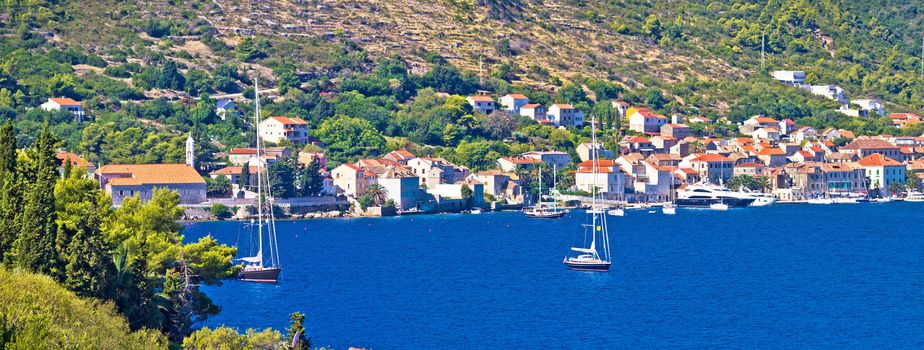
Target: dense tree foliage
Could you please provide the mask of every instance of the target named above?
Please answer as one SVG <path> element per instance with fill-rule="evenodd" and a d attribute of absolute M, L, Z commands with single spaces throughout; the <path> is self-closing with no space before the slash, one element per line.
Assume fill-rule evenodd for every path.
<path fill-rule="evenodd" d="M 0 336 L 0 348 L 9 349 L 88 349 L 97 348 L 120 349 L 168 349 L 167 341 L 159 332 L 146 329 L 132 331 L 124 319 L 111 304 L 100 302 L 94 299 L 82 298 L 57 284 L 52 278 L 23 271 L 11 271 L 0 267 Z"/>

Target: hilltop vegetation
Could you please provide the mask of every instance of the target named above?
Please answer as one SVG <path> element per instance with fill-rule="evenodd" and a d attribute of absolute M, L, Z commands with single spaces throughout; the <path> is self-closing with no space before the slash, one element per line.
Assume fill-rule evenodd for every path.
<path fill-rule="evenodd" d="M 921 134 L 920 127 L 896 132 L 886 120 L 851 118 L 832 111 L 838 104 L 774 82 L 766 74 L 774 68 L 807 70 L 809 83 L 840 83 L 851 98 L 870 97 L 883 99 L 890 111 L 915 112 L 924 109 L 919 63 L 920 42 L 914 36 L 922 26 L 918 6 L 901 2 L 772 0 L 760 3 L 676 1 L 476 0 L 415 1 L 377 0 L 359 4 L 346 1 L 275 1 L 244 3 L 229 1 L 159 1 L 129 4 L 107 0 L 88 2 L 5 1 L 0 14 L 10 19 L 1 26 L 0 116 L 16 120 L 20 144 L 29 144 L 46 118 L 67 147 L 99 163 L 180 162 L 183 138 L 190 132 L 197 140 L 199 160 L 209 161 L 215 152 L 247 144 L 250 125 L 241 118 L 218 119 L 208 95 L 239 93 L 250 96 L 254 76 L 274 90 L 264 94 L 266 115 L 304 116 L 316 136 L 332 146 L 328 151 L 335 163 L 406 146 L 480 169 L 493 157 L 536 148 L 570 147 L 586 138 L 588 130 L 550 131 L 518 117 L 490 118 L 473 114 L 459 97 L 443 97 L 435 92 L 465 95 L 481 90 L 524 93 L 537 103 L 570 103 L 603 119 L 608 127 L 621 127 L 606 105 L 615 98 L 650 107 L 665 114 L 696 115 L 737 122 L 760 113 L 820 128 L 834 126 L 865 134 L 888 133 Z M 92 123 L 74 124 L 69 116 L 32 109 L 53 94 L 82 100 L 96 120 Z M 702 134 L 734 135 L 734 129 L 720 124 Z M 604 140 L 612 143 L 619 130 L 607 130 Z M 348 126 L 347 131 L 335 133 L 317 131 Z M 252 111 L 249 103 L 238 104 L 246 115 Z M 171 102 L 185 97 L 200 98 L 182 103 Z M 761 68 L 761 46 L 768 53 Z"/>

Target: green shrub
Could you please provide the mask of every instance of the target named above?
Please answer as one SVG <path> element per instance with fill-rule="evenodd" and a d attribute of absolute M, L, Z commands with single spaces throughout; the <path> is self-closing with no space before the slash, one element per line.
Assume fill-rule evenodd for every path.
<path fill-rule="evenodd" d="M 0 348 L 11 349 L 167 349 L 167 341 L 158 331 L 144 329 L 132 332 L 125 320 L 110 304 L 102 304 L 92 299 L 81 298 L 57 284 L 50 277 L 19 271 L 12 272 L 0 268 Z"/>

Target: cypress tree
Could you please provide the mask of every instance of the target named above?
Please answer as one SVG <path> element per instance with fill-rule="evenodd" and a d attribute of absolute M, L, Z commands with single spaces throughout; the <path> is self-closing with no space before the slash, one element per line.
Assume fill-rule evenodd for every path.
<path fill-rule="evenodd" d="M 105 298 L 110 291 L 111 280 L 114 273 L 114 266 L 112 258 L 108 255 L 106 242 L 99 229 L 99 220 L 97 214 L 90 212 L 86 222 L 75 232 L 67 249 L 68 253 L 65 259 L 65 275 L 64 286 L 74 291 L 79 295 L 98 298 Z"/>
<path fill-rule="evenodd" d="M 102 230 L 103 218 L 107 216 L 110 210 L 110 203 L 95 181 L 85 177 L 82 171 L 72 169 L 69 162 L 65 164 L 64 177 L 58 181 L 54 192 L 57 210 L 57 226 L 56 249 L 64 266 L 62 284 L 79 295 L 100 298 L 109 297 L 115 274 L 115 265 L 109 251 L 109 244 Z"/>
<path fill-rule="evenodd" d="M 20 233 L 13 245 L 14 262 L 15 266 L 32 272 L 43 273 L 61 280 L 62 274 L 58 254 L 55 246 L 57 231 L 54 188 L 59 176 L 58 169 L 58 161 L 54 154 L 57 141 L 51 132 L 46 121 L 42 132 L 29 153 L 30 163 L 26 169 L 32 176 L 31 183 L 27 183 L 25 187 L 26 191 L 20 218 Z"/>
<path fill-rule="evenodd" d="M 245 163 L 242 167 L 239 179 L 239 183 L 238 183 L 241 189 L 247 189 L 249 186 L 250 176 L 249 167 L 249 163 Z"/>
<path fill-rule="evenodd" d="M 5 261 L 19 230 L 19 225 L 17 221 L 17 215 L 22 201 L 20 192 L 18 188 L 16 168 L 17 149 L 14 129 L 11 121 L 8 120 L 0 130 L 0 262 Z"/>

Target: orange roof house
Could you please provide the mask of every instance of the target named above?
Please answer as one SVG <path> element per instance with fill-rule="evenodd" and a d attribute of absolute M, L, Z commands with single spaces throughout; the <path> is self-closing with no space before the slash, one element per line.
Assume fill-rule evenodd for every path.
<path fill-rule="evenodd" d="M 150 200 L 153 196 L 153 192 L 155 188 L 172 190 L 180 194 L 180 204 L 194 204 L 204 202 L 206 198 L 206 183 L 196 170 L 185 164 L 110 164 L 95 170 L 105 190 L 112 197 L 113 205 L 119 206 L 125 198 L 137 196 L 143 201 Z"/>

